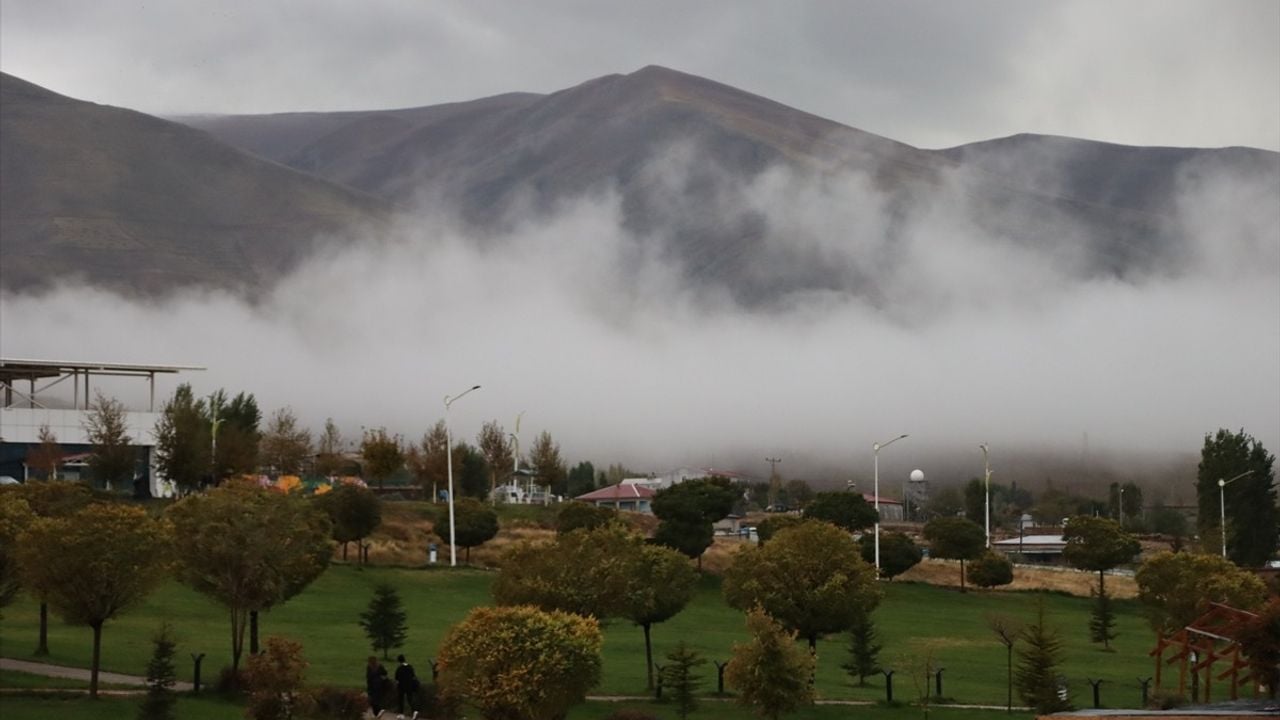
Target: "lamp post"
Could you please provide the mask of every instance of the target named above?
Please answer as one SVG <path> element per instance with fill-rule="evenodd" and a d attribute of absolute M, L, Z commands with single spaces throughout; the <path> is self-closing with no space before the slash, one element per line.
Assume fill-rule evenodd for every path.
<path fill-rule="evenodd" d="M 525 411 L 521 410 L 517 415 L 515 426 L 515 432 L 509 434 L 513 444 L 513 472 L 511 482 L 518 490 L 519 477 L 518 479 L 520 458 L 519 457 L 519 430 L 521 419 Z M 526 504 L 531 503 L 531 482 L 526 497 Z"/>
<path fill-rule="evenodd" d="M 989 455 L 989 445 L 984 442 L 979 445 L 984 457 L 984 512 L 985 542 L 988 549 L 990 548 L 990 478 Z"/>
<path fill-rule="evenodd" d="M 451 430 L 449 420 L 449 411 L 452 403 L 474 390 L 480 389 L 480 385 L 475 385 L 455 397 L 444 396 L 446 436 L 447 442 L 446 452 L 448 473 L 448 511 L 450 530 L 449 535 L 451 567 L 456 567 L 456 537 L 454 499 L 454 488 L 452 462 L 452 451 Z"/>
<path fill-rule="evenodd" d="M 1221 546 L 1223 559 L 1227 559 L 1227 547 L 1225 521 L 1225 486 L 1248 475 L 1252 474 L 1253 470 L 1248 470 L 1227 480 L 1219 479 L 1218 484 L 1220 492 L 1220 528 L 1222 535 L 1222 542 Z"/>
<path fill-rule="evenodd" d="M 873 443 L 874 473 L 873 471 L 874 483 L 874 506 L 877 514 L 877 518 L 874 529 L 874 553 L 875 565 L 878 572 L 880 568 L 880 533 L 879 510 L 878 473 L 878 453 L 880 449 L 888 446 L 897 441 L 908 437 L 907 433 L 901 435 L 883 443 Z"/>

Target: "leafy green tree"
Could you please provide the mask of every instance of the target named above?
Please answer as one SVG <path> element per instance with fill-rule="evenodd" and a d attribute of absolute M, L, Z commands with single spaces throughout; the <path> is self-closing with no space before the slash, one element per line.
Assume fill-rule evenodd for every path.
<path fill-rule="evenodd" d="M 509 436 L 501 424 L 494 420 L 485 423 L 477 437 L 476 443 L 486 462 L 489 474 L 488 496 L 491 500 L 496 498 L 496 489 L 499 477 L 505 478 L 508 471 L 514 465 L 513 449 Z"/>
<path fill-rule="evenodd" d="M 446 696 L 465 700 L 489 720 L 541 720 L 563 717 L 573 705 L 580 703 L 600 679 L 602 637 L 596 620 L 569 613 L 544 611 L 533 607 L 479 607 L 472 610 L 462 622 L 450 629 L 442 644 L 438 657 L 440 687 Z"/>
<path fill-rule="evenodd" d="M 156 441 L 155 452 L 157 469 L 160 475 L 175 484 L 180 494 L 186 494 L 194 491 L 211 475 L 212 463 L 210 428 L 204 416 L 204 403 L 196 400 L 189 384 L 178 385 L 172 398 L 166 402 L 153 432 Z"/>
<path fill-rule="evenodd" d="M 936 492 L 932 493 L 925 506 L 925 513 L 927 518 L 953 517 L 963 512 L 965 508 L 964 499 L 959 488 L 953 487 L 944 487 Z"/>
<path fill-rule="evenodd" d="M 487 496 L 490 479 L 490 470 L 484 455 L 475 448 L 464 442 L 455 443 L 453 461 L 455 477 L 455 490 L 460 497 L 469 497 L 482 499 Z"/>
<path fill-rule="evenodd" d="M 752 639 L 744 644 L 735 644 L 725 675 L 727 683 L 737 694 L 738 703 L 753 707 L 764 719 L 773 720 L 814 702 L 815 694 L 811 681 L 815 668 L 815 656 L 797 647 L 794 633 L 789 633 L 763 610 L 754 609 L 747 613 L 747 627 Z"/>
<path fill-rule="evenodd" d="M 891 579 L 905 572 L 919 563 L 922 559 L 922 551 L 910 537 L 900 532 L 881 533 L 880 562 L 880 577 L 887 579 Z M 861 557 L 868 563 L 874 563 L 874 543 L 871 535 L 864 535 L 860 544 Z"/>
<path fill-rule="evenodd" d="M 658 524 L 653 540 L 657 544 L 677 551 L 698 562 L 698 570 L 701 571 L 701 559 L 706 549 L 711 546 L 714 539 L 713 525 L 709 523 L 685 520 L 663 520 Z"/>
<path fill-rule="evenodd" d="M 553 494 L 572 496 L 569 492 L 565 465 L 561 457 L 559 444 L 554 442 L 549 432 L 543 431 L 536 439 L 530 451 L 530 462 L 540 484 L 549 486 Z"/>
<path fill-rule="evenodd" d="M 1048 714 L 1070 709 L 1069 705 L 1058 696 L 1057 669 L 1062 660 L 1062 643 L 1056 631 L 1048 626 L 1046 621 L 1044 604 L 1042 600 L 1038 606 L 1036 620 L 1026 626 L 1022 634 L 1023 647 L 1018 650 L 1019 661 L 1015 676 L 1015 681 L 1023 700 L 1039 714 Z"/>
<path fill-rule="evenodd" d="M 1198 521 L 1200 537 L 1222 539 L 1220 500 L 1225 499 L 1227 554 L 1232 561 L 1241 566 L 1261 566 L 1274 554 L 1280 535 L 1280 512 L 1277 508 L 1277 493 L 1273 466 L 1275 459 L 1262 444 L 1242 430 L 1235 434 L 1220 428 L 1214 436 L 1206 435 L 1197 474 Z M 1236 479 L 1220 489 L 1217 481 Z"/>
<path fill-rule="evenodd" d="M 27 500 L 15 491 L 2 491 L 0 495 L 0 609 L 8 606 L 22 587 L 16 557 L 17 539 L 31 524 L 36 517 Z"/>
<path fill-rule="evenodd" d="M 785 528 L 793 527 L 805 521 L 800 517 L 795 515 L 781 514 L 776 514 L 768 517 L 756 525 L 757 535 L 760 544 L 764 544 L 780 531 Z"/>
<path fill-rule="evenodd" d="M 986 488 L 982 479 L 978 478 L 971 478 L 964 487 L 963 491 L 964 513 L 965 518 L 980 526 L 984 526 L 986 518 Z"/>
<path fill-rule="evenodd" d="M 706 660 L 697 652 L 689 647 L 684 641 L 680 641 L 673 650 L 666 655 L 667 661 L 662 670 L 663 687 L 668 690 L 670 699 L 674 703 L 677 714 L 682 720 L 687 720 L 689 714 L 698 707 L 696 692 L 703 678 L 695 672 L 698 667 L 706 664 Z"/>
<path fill-rule="evenodd" d="M 70 516 L 35 519 L 23 536 L 18 548 L 18 561 L 22 576 L 31 586 L 42 590 L 49 603 L 68 623 L 89 626 L 94 631 L 89 694 L 96 700 L 101 653 L 102 630 L 105 623 L 138 602 L 153 590 L 167 574 L 171 534 L 166 523 L 152 519 L 142 508 L 112 503 L 90 505 Z"/>
<path fill-rule="evenodd" d="M 206 493 L 189 496 L 170 507 L 166 513 L 173 524 L 179 580 L 227 608 L 231 617 L 232 671 L 238 670 L 250 613 L 268 610 L 297 595 L 326 569 L 332 552 L 331 528 L 327 517 L 320 509 L 299 496 L 263 489 L 252 484 L 232 481 Z"/>
<path fill-rule="evenodd" d="M 1123 484 L 1123 491 L 1120 495 L 1120 509 L 1123 521 L 1122 525 L 1126 526 L 1141 515 L 1144 505 L 1142 488 L 1135 483 L 1131 481 Z"/>
<path fill-rule="evenodd" d="M 596 488 L 595 469 L 592 463 L 584 461 L 579 463 L 570 470 L 567 476 L 567 486 L 565 495 L 569 497 L 576 497 L 591 491 Z"/>
<path fill-rule="evenodd" d="M 865 677 L 881 672 L 877 656 L 882 648 L 872 620 L 869 614 L 861 614 L 855 621 L 849 631 L 849 659 L 840 666 L 852 677 L 857 677 L 859 687 L 866 686 Z"/>
<path fill-rule="evenodd" d="M 655 492 L 651 505 L 653 513 L 662 521 L 655 535 L 655 542 L 677 550 L 700 561 L 702 554 L 713 540 L 713 524 L 731 513 L 737 496 L 727 479 L 715 477 L 686 480 Z"/>
<path fill-rule="evenodd" d="M 785 484 L 783 491 L 786 499 L 792 508 L 797 508 L 801 509 L 807 506 L 814 496 L 814 492 L 811 486 L 805 481 L 801 479 L 792 479 Z"/>
<path fill-rule="evenodd" d="M 1171 547 L 1175 552 L 1181 550 L 1185 542 L 1186 537 L 1189 531 L 1189 522 L 1185 514 L 1176 509 L 1157 505 L 1151 510 L 1151 529 L 1156 533 L 1169 537 Z"/>
<path fill-rule="evenodd" d="M 1105 518 L 1078 516 L 1070 519 L 1064 529 L 1063 537 L 1067 541 L 1062 555 L 1068 563 L 1079 569 L 1099 572 L 1099 583 L 1091 628 L 1100 628 L 1090 632 L 1095 642 L 1103 642 L 1105 648 L 1109 648 L 1109 640 L 1115 634 L 1099 629 L 1114 624 L 1113 618 L 1109 623 L 1107 617 L 1110 613 L 1110 599 L 1105 589 L 1105 572 L 1123 563 L 1129 562 L 1141 551 L 1137 539 L 1125 532 L 1116 521 Z"/>
<path fill-rule="evenodd" d="M 500 605 L 532 605 L 545 610 L 555 610 L 600 618 L 623 617 L 627 612 L 634 586 L 635 560 L 643 544 L 642 540 L 616 524 L 588 530 L 577 530 L 560 535 L 552 542 L 520 542 L 503 553 L 497 576 L 492 586 L 495 601 Z"/>
<path fill-rule="evenodd" d="M 653 545 L 635 545 L 633 561 L 628 571 L 631 588 L 627 591 L 623 616 L 642 628 L 644 634 L 648 689 L 653 689 L 653 669 L 651 635 L 652 626 L 672 618 L 682 610 L 692 598 L 696 589 L 697 576 L 683 555 L 669 549 Z"/>
<path fill-rule="evenodd" d="M 93 447 L 93 453 L 88 460 L 89 472 L 94 481 L 109 487 L 131 484 L 134 478 L 137 461 L 137 452 L 127 431 L 126 412 L 122 403 L 113 398 L 109 398 L 98 392 L 83 421 L 88 440 Z"/>
<path fill-rule="evenodd" d="M 456 524 L 454 534 L 457 545 L 466 549 L 466 562 L 469 563 L 469 552 L 472 547 L 481 545 L 497 535 L 499 529 L 498 514 L 490 507 L 472 498 L 461 498 L 454 503 L 454 513 Z M 437 534 L 446 541 L 450 535 L 449 515 L 446 508 L 439 513 L 435 525 Z"/>
<path fill-rule="evenodd" d="M 361 448 L 364 474 L 377 483 L 379 488 L 384 487 L 386 479 L 404 467 L 405 460 L 400 435 L 388 435 L 384 427 L 364 432 Z"/>
<path fill-rule="evenodd" d="M 1185 553 L 1159 553 L 1148 558 L 1141 566 L 1135 576 L 1139 589 L 1138 599 L 1147 609 L 1153 628 L 1158 632 L 1170 633 L 1187 626 L 1207 610 L 1212 601 L 1247 610 L 1260 607 L 1267 596 L 1266 586 L 1257 577 L 1217 555 Z"/>
<path fill-rule="evenodd" d="M 979 587 L 988 588 L 1010 584 L 1013 580 L 1013 570 L 1011 562 L 1002 554 L 987 550 L 975 559 L 969 569 L 969 575 L 972 582 Z"/>
<path fill-rule="evenodd" d="M 215 445 L 213 464 L 215 481 L 229 477 L 254 473 L 258 465 L 261 413 L 253 395 L 241 392 L 229 400 L 224 390 L 220 389 L 211 395 L 205 403 L 207 419 L 211 426 Z"/>
<path fill-rule="evenodd" d="M 312 455 L 312 439 L 310 430 L 300 427 L 291 408 L 285 407 L 277 410 L 268 422 L 267 429 L 262 435 L 260 443 L 260 452 L 262 464 L 271 469 L 275 475 L 301 475 L 307 459 Z"/>
<path fill-rule="evenodd" d="M 598 506 L 583 502 L 571 502 L 565 504 L 556 516 L 556 531 L 561 534 L 579 529 L 594 529 L 618 521 L 618 512 L 610 507 Z"/>
<path fill-rule="evenodd" d="M 724 576 L 723 591 L 727 602 L 733 607 L 743 610 L 759 607 L 786 627 L 807 639 L 812 650 L 820 636 L 849 629 L 860 614 L 872 612 L 882 596 L 875 583 L 875 569 L 860 558 L 856 543 L 846 532 L 826 522 L 807 521 L 778 533 L 765 545 L 745 548 L 737 553 Z"/>
<path fill-rule="evenodd" d="M 380 583 L 375 586 L 374 594 L 367 608 L 360 616 L 360 624 L 374 651 L 382 650 L 383 659 L 389 659 L 389 649 L 403 647 L 408 637 L 407 616 L 398 592 L 391 584 Z"/>
<path fill-rule="evenodd" d="M 152 638 L 153 654 L 148 664 L 146 677 L 147 693 L 139 709 L 139 720 L 171 720 L 175 719 L 174 708 L 177 698 L 173 691 L 173 687 L 176 681 L 176 668 L 174 662 L 177 647 L 168 624 L 162 626 L 159 632 Z"/>
<path fill-rule="evenodd" d="M 341 545 L 343 550 L 343 560 L 347 559 L 347 547 L 349 542 L 358 542 L 369 535 L 381 525 L 381 501 L 373 491 L 353 483 L 342 482 L 336 485 L 330 492 L 317 496 L 315 500 L 329 518 L 332 530 L 332 538 Z"/>
<path fill-rule="evenodd" d="M 317 452 L 313 469 L 316 474 L 323 477 L 330 477 L 338 474 L 344 462 L 342 455 L 342 445 L 343 441 L 341 432 L 332 418 L 327 418 L 322 432 L 317 443 Z"/>
<path fill-rule="evenodd" d="M 875 525 L 878 520 L 878 516 L 874 507 L 859 494 L 847 492 L 824 492 L 816 494 L 802 512 L 805 519 L 826 521 L 849 532 L 855 532 Z"/>
<path fill-rule="evenodd" d="M 965 562 L 977 558 L 984 551 L 985 535 L 982 527 L 965 518 L 959 517 L 941 517 L 928 521 L 923 530 L 923 534 L 930 547 L 930 557 L 959 560 L 961 567 L 961 592 L 965 592 Z"/>
<path fill-rule="evenodd" d="M 1253 617 L 1246 620 L 1235 631 L 1256 683 L 1267 687 L 1269 699 L 1275 700 L 1280 689 L 1280 596 L 1273 595 L 1263 608 L 1259 609 Z"/>

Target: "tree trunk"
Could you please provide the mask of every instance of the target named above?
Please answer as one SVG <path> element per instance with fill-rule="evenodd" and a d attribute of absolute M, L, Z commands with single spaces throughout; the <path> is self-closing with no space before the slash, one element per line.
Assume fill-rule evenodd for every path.
<path fill-rule="evenodd" d="M 249 628 L 250 644 L 249 651 L 251 655 L 259 654 L 258 611 L 253 609 L 249 614 Z"/>
<path fill-rule="evenodd" d="M 817 635 L 808 635 L 808 642 L 811 654 L 816 654 L 816 643 Z"/>
<path fill-rule="evenodd" d="M 1012 686 L 1013 682 L 1012 665 L 1012 659 L 1013 645 L 1011 643 L 1007 645 L 1007 714 L 1011 714 L 1012 702 Z"/>
<path fill-rule="evenodd" d="M 98 694 L 98 683 L 100 660 L 100 654 L 102 621 L 91 625 L 93 632 L 93 645 L 91 667 L 90 690 L 90 697 L 97 700 Z"/>
<path fill-rule="evenodd" d="M 1105 571 L 1099 570 L 1099 595 L 1105 593 L 1104 581 L 1104 575 Z"/>
<path fill-rule="evenodd" d="M 702 553 L 697 558 L 697 570 L 701 575 L 702 569 Z"/>
<path fill-rule="evenodd" d="M 347 553 L 348 549 L 348 543 L 343 541 L 342 546 L 342 558 L 344 562 L 347 561 L 348 557 Z"/>
<path fill-rule="evenodd" d="M 646 656 L 647 678 L 647 689 L 652 691 L 654 686 L 653 669 L 650 632 L 651 628 L 651 623 L 643 623 L 642 626 L 644 634 Z"/>
<path fill-rule="evenodd" d="M 239 662 L 243 648 L 245 621 L 245 612 L 234 608 L 230 609 L 231 621 L 232 645 L 232 668 L 233 674 L 238 673 Z"/>
<path fill-rule="evenodd" d="M 470 546 L 469 546 L 465 548 L 465 557 L 464 562 L 468 565 L 470 564 L 470 560 L 469 556 Z"/>
<path fill-rule="evenodd" d="M 39 629 L 38 646 L 34 654 L 37 656 L 44 656 L 49 654 L 47 637 L 48 617 L 48 604 L 42 600 L 39 609 L 39 618 L 40 616 Z"/>
<path fill-rule="evenodd" d="M 963 558 L 960 559 L 961 573 L 961 583 L 960 590 L 963 594 L 966 592 L 965 579 L 965 562 Z"/>

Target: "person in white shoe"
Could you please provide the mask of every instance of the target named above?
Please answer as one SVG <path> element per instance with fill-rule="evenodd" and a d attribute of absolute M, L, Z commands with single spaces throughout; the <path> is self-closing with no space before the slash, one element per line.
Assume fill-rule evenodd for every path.
<path fill-rule="evenodd" d="M 405 657 L 402 653 L 396 658 L 399 664 L 394 675 L 397 687 L 398 705 L 399 718 L 404 718 L 405 705 L 407 699 L 413 718 L 417 718 L 416 698 L 419 687 L 419 682 L 413 666 L 406 661 Z"/>

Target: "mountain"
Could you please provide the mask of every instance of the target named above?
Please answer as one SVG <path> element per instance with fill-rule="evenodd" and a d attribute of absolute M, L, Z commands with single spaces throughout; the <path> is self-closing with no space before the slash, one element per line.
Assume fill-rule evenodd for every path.
<path fill-rule="evenodd" d="M 385 201 L 237 150 L 194 128 L 132 111 L 70 99 L 7 74 L 0 75 L 0 285 L 7 291 L 27 291 L 61 280 L 89 283 L 127 293 L 154 294 L 181 287 L 202 286 L 254 292 L 262 289 L 328 238 L 341 238 L 350 229 L 385 223 L 390 209 Z"/>

